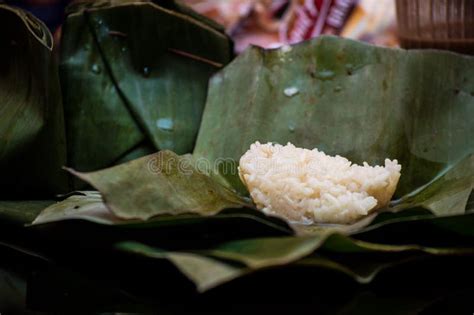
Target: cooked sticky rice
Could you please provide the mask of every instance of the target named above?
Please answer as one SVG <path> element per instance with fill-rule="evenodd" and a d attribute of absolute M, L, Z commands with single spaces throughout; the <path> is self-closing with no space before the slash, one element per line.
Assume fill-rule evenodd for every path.
<path fill-rule="evenodd" d="M 339 223 L 344 224 L 351 223 L 369 214 L 374 210 L 385 207 L 391 199 L 397 186 L 400 176 L 401 167 L 396 160 L 385 159 L 385 166 L 369 166 L 365 161 L 362 166 L 353 164 L 347 159 L 338 155 L 330 156 L 321 151 L 298 148 L 289 143 L 285 146 L 269 143 L 263 145 L 256 141 L 240 159 L 239 168 L 239 174 L 242 181 L 246 185 L 257 208 L 268 214 L 284 218 L 291 222 L 308 224 L 315 223 Z"/>

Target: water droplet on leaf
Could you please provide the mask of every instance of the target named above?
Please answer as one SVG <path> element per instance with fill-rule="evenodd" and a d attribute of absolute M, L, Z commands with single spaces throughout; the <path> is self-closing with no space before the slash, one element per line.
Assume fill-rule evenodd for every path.
<path fill-rule="evenodd" d="M 101 69 L 99 65 L 95 64 L 93 64 L 91 68 L 92 72 L 96 74 L 99 74 L 101 71 Z"/>
<path fill-rule="evenodd" d="M 173 131 L 174 125 L 173 121 L 169 118 L 161 118 L 157 120 L 156 124 L 158 128 L 164 131 Z"/>
<path fill-rule="evenodd" d="M 290 122 L 288 125 L 288 128 L 291 133 L 293 133 L 296 129 L 296 128 L 295 124 Z"/>
<path fill-rule="evenodd" d="M 317 77 L 322 80 L 329 80 L 333 78 L 334 78 L 335 74 L 333 71 L 329 70 L 322 70 L 317 73 Z"/>
<path fill-rule="evenodd" d="M 294 87 L 289 87 L 284 90 L 284 94 L 289 97 L 292 97 L 299 93 L 299 92 L 298 88 Z"/>
<path fill-rule="evenodd" d="M 219 74 L 217 74 L 213 76 L 211 80 L 211 83 L 214 84 L 219 84 L 221 83 L 223 79 L 221 75 Z"/>

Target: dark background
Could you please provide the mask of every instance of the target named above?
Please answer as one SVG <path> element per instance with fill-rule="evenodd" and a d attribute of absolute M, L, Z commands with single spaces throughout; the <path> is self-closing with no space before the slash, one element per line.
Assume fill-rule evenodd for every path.
<path fill-rule="evenodd" d="M 70 0 L 9 0 L 5 1 L 5 3 L 23 8 L 31 12 L 46 24 L 50 28 L 51 32 L 55 32 L 62 22 L 64 14 L 64 10 L 67 5 L 72 1 Z"/>

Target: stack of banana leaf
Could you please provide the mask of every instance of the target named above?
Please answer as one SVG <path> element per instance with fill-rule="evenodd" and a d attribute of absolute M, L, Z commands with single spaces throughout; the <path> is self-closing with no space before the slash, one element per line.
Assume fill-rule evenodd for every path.
<path fill-rule="evenodd" d="M 25 291 L 25 272 L 28 276 L 28 306 L 45 311 L 92 308 L 99 311 L 132 309 L 130 305 L 152 305 L 177 302 L 207 305 L 217 300 L 235 302 L 311 302 L 323 312 L 377 314 L 377 307 L 390 307 L 393 314 L 407 314 L 408 310 L 436 309 L 440 300 L 462 307 L 458 298 L 472 294 L 460 286 L 456 295 L 449 289 L 453 279 L 472 284 L 474 252 L 474 58 L 447 52 L 385 49 L 334 37 L 322 37 L 293 46 L 272 50 L 250 48 L 231 62 L 231 42 L 215 25 L 173 1 L 110 1 L 80 2 L 70 8 L 63 35 L 58 66 L 53 55 L 51 36 L 42 23 L 22 11 L 1 4 L 0 151 L 0 196 L 0 254 L 11 259 L 1 260 L 0 271 L 17 286 L 1 287 L 5 294 L 18 293 L 20 301 Z M 238 160 L 254 141 L 293 144 L 344 156 L 354 162 L 380 164 L 386 158 L 398 159 L 403 168 L 398 189 L 390 205 L 351 225 L 320 224 L 307 226 L 295 225 L 257 211 L 237 173 Z M 403 294 L 385 289 L 399 285 L 406 287 Z M 431 291 L 408 290 L 421 285 L 431 287 Z M 66 181 L 66 170 L 74 180 Z"/>

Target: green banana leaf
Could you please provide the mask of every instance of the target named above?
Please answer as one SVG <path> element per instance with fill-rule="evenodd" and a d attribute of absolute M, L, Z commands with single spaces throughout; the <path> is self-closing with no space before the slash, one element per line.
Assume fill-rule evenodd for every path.
<path fill-rule="evenodd" d="M 82 219 L 104 224 L 119 223 L 122 221 L 110 212 L 103 202 L 100 193 L 86 191 L 84 192 L 76 192 L 61 202 L 53 203 L 48 204 L 46 208 L 32 220 L 28 220 L 25 216 L 25 220 L 24 224 L 35 224 L 53 222 L 59 218 Z M 7 214 L 12 211 L 6 211 Z M 9 205 L 8 204 L 3 206 L 5 207 Z"/>
<path fill-rule="evenodd" d="M 334 270 L 350 276 L 356 281 L 362 283 L 369 283 L 382 270 L 397 264 L 421 257 L 416 252 L 434 255 L 474 255 L 474 248 L 430 248 L 411 245 L 400 246 L 369 243 L 352 239 L 338 234 L 330 234 L 323 236 L 263 238 L 234 241 L 220 244 L 207 250 L 187 251 L 167 251 L 135 242 L 125 242 L 117 244 L 118 249 L 156 259 L 167 259 L 172 263 L 195 284 L 198 291 L 203 292 L 232 280 L 260 270 L 285 266 L 295 263 L 303 265 Z M 350 254 L 361 253 L 366 254 L 362 266 L 361 261 L 345 266 L 334 260 L 323 255 L 316 256 L 312 255 L 317 249 L 333 253 L 336 252 L 340 256 L 345 254 L 348 258 Z M 370 254 L 379 254 L 387 259 L 375 258 Z M 341 260 L 351 262 L 346 258 Z"/>
<path fill-rule="evenodd" d="M 203 292 L 232 280 L 264 269 L 289 266 L 293 264 L 306 267 L 327 269 L 337 273 L 342 273 L 360 283 L 370 283 L 380 271 L 427 256 L 445 256 L 474 255 L 472 232 L 474 225 L 474 213 L 470 213 L 436 217 L 433 213 L 395 219 L 386 219 L 365 229 L 351 237 L 345 236 L 334 230 L 328 229 L 311 236 L 300 237 L 288 236 L 248 238 L 244 232 L 234 240 L 225 241 L 225 237 L 214 235 L 209 240 L 210 229 L 200 228 L 189 231 L 190 226 L 199 226 L 197 218 L 176 216 L 158 217 L 148 223 L 148 228 L 159 230 L 167 229 L 164 233 L 185 240 L 180 246 L 171 245 L 175 237 L 165 240 L 160 237 L 125 242 L 118 240 L 118 248 L 151 258 L 168 260 L 195 283 L 198 291 Z M 37 227 L 47 227 L 51 224 L 65 224 L 65 218 L 82 218 L 78 215 L 71 215 L 78 204 L 88 214 L 87 204 L 97 199 L 98 194 L 92 192 L 80 197 L 85 199 L 83 203 L 74 196 L 69 197 L 68 202 L 60 203 L 48 208 L 50 212 L 46 211 L 38 218 Z M 134 238 L 132 231 L 146 228 L 142 222 L 115 223 L 118 227 L 129 228 L 125 237 Z M 237 225 L 241 231 L 247 226 L 236 220 L 237 217 L 230 217 L 230 225 L 225 227 L 225 233 L 232 234 Z M 392 232 L 398 243 L 392 244 L 387 240 Z M 89 220 L 103 224 L 94 213 Z M 110 231 L 103 228 L 97 230 L 110 237 Z M 194 242 L 203 235 L 209 236 L 200 243 Z M 426 233 L 426 225 L 431 225 L 431 234 Z M 160 244 L 158 248 L 140 242 Z M 222 213 L 211 219 L 224 218 Z M 466 242 L 459 242 L 458 233 Z M 379 237 L 370 237 L 375 231 Z M 84 236 L 80 242 L 88 242 Z M 432 243 L 424 244 L 427 238 Z M 393 233 L 393 226 L 399 224 Z M 408 240 L 407 233 L 413 237 Z M 471 232 L 470 236 L 462 231 Z M 399 234 L 403 230 L 404 238 Z M 72 231 L 75 237 L 78 232 Z M 91 241 L 97 238 L 92 235 Z M 69 216 L 61 215 L 69 212 Z M 60 214 L 54 218 L 54 213 Z M 175 235 L 169 232 L 175 230 Z"/>
<path fill-rule="evenodd" d="M 67 176 L 60 170 L 66 161 L 66 146 L 60 88 L 57 70 L 52 54 L 53 44 L 52 35 L 44 24 L 26 11 L 0 3 L 0 165 L 0 198 L 44 198 L 67 190 Z"/>
<path fill-rule="evenodd" d="M 246 272 L 244 268 L 236 266 L 200 255 L 191 253 L 169 252 L 154 248 L 138 243 L 121 243 L 116 246 L 125 251 L 155 259 L 166 259 L 173 263 L 182 273 L 195 283 L 198 291 L 203 292 L 231 280 L 243 275 Z"/>
<path fill-rule="evenodd" d="M 105 206 L 100 196 L 92 200 L 94 210 L 90 212 L 82 206 L 79 211 L 71 207 L 68 199 L 59 204 L 43 211 L 35 222 L 55 221 L 83 216 L 101 221 L 106 216 L 111 223 L 134 219 L 144 220 L 163 215 L 196 214 L 205 216 L 214 215 L 225 209 L 244 207 L 257 211 L 249 199 L 224 186 L 214 177 L 208 176 L 209 165 L 188 155 L 179 156 L 170 151 L 162 151 L 156 154 L 148 156 L 107 169 L 89 173 L 80 173 L 70 170 L 74 174 L 100 191 L 104 199 Z M 430 210 L 437 216 L 463 214 L 474 183 L 473 156 L 469 156 L 441 172 L 434 180 L 398 200 L 393 201 L 390 206 L 350 225 L 332 224 L 302 225 L 292 224 L 293 230 L 302 235 L 324 233 L 330 230 L 348 234 L 356 233 L 369 225 L 380 213 L 389 212 L 397 213 L 402 210 L 423 207 Z M 87 204 L 89 199 L 81 198 Z M 101 209 L 98 213 L 95 208 Z"/>
<path fill-rule="evenodd" d="M 179 156 L 172 152 L 167 150 L 148 156 L 105 170 L 89 173 L 71 172 L 76 175 L 102 192 L 105 202 L 114 215 L 123 219 L 137 219 L 146 220 L 156 215 L 167 214 L 198 213 L 202 215 L 213 215 L 226 208 L 236 208 L 246 206 L 251 206 L 251 202 L 216 182 L 208 176 L 200 172 L 190 156 Z"/>
<path fill-rule="evenodd" d="M 382 164 L 385 158 L 397 159 L 402 166 L 402 174 L 396 195 L 400 197 L 433 180 L 441 171 L 474 151 L 474 79 L 474 58 L 447 52 L 433 51 L 409 51 L 372 46 L 360 42 L 334 37 L 323 36 L 289 48 L 266 50 L 254 47 L 247 50 L 211 79 L 207 102 L 194 153 L 197 158 L 207 158 L 212 164 L 223 159 L 238 161 L 253 141 L 285 143 L 290 142 L 299 147 L 317 148 L 331 155 L 341 155 L 356 163 Z M 291 87 L 297 94 L 284 92 Z"/>
<path fill-rule="evenodd" d="M 0 201 L 0 223 L 5 223 L 17 225 L 21 225 L 28 224 L 32 222 L 39 216 L 43 213 L 47 213 L 46 210 L 48 207 L 55 203 L 53 200 L 29 200 L 27 201 Z"/>
<path fill-rule="evenodd" d="M 467 207 L 469 198 L 471 196 L 474 186 L 474 155 L 472 154 L 458 162 L 450 165 L 450 167 L 444 171 L 440 172 L 438 176 L 428 183 L 411 193 L 398 200 L 393 201 L 390 206 L 392 212 L 399 211 L 405 209 L 420 206 L 430 210 L 435 214 L 440 215 L 464 213 Z"/>
<path fill-rule="evenodd" d="M 474 83 L 469 81 L 469 66 L 474 62 L 473 58 L 439 52 L 410 52 L 380 48 L 331 37 L 325 37 L 288 49 L 263 51 L 253 47 L 213 78 L 196 148 L 192 156 L 164 151 L 100 171 L 88 173 L 71 172 L 97 189 L 99 193 L 87 193 L 82 196 L 74 195 L 42 212 L 32 228 L 46 228 L 75 219 L 93 221 L 98 230 L 106 231 L 106 225 L 144 228 L 144 222 L 159 230 L 166 226 L 179 231 L 186 244 L 170 245 L 175 238 L 139 240 L 130 235 L 130 242 L 117 241 L 116 248 L 149 258 L 170 261 L 203 292 L 235 279 L 269 269 L 298 265 L 318 267 L 344 274 L 361 283 L 369 283 L 382 270 L 416 259 L 430 257 L 472 256 L 474 252 L 472 232 L 474 226 L 471 194 L 474 182 L 472 126 L 469 122 L 473 101 L 463 95 Z M 307 236 L 249 237 L 245 235 L 229 240 L 199 238 L 209 232 L 205 229 L 197 229 L 187 234 L 189 227 L 197 224 L 199 217 L 212 220 L 219 217 L 226 208 L 244 207 L 236 210 L 256 212 L 239 183 L 235 168 L 242 153 L 256 140 L 282 142 L 291 141 L 300 146 L 320 148 L 329 153 L 344 155 L 356 162 L 381 163 L 386 157 L 399 159 L 403 167 L 397 198 L 378 216 L 374 215 L 357 226 L 316 226 L 303 229 Z M 237 221 L 225 232 L 230 233 L 241 232 L 242 226 Z M 295 86 L 300 92 L 288 97 L 284 89 Z M 465 79 L 460 83 L 451 71 L 452 66 Z M 436 71 L 445 76 L 445 83 L 433 75 Z M 453 81 L 460 84 L 459 90 L 450 91 Z M 204 240 L 198 244 L 190 241 L 197 238 Z M 424 89 L 433 89 L 434 98 Z M 370 90 L 362 89 L 365 80 Z M 453 106 L 444 106 L 438 98 Z M 423 88 L 415 86 L 415 78 Z M 277 220 L 263 216 L 261 220 Z M 381 85 L 380 93 L 374 87 Z"/>
<path fill-rule="evenodd" d="M 199 246 L 208 246 L 209 242 L 218 242 L 224 239 L 235 240 L 249 238 L 253 235 L 264 236 L 285 236 L 294 235 L 294 225 L 293 230 L 281 219 L 269 217 L 253 209 L 243 208 L 223 211 L 216 215 L 203 217 L 200 213 L 175 215 L 159 215 L 147 221 L 135 220 L 125 220 L 115 216 L 99 198 L 97 192 L 87 192 L 70 197 L 62 202 L 53 204 L 41 212 L 33 223 L 52 234 L 56 226 L 67 226 L 71 220 L 77 221 L 77 230 L 90 226 L 80 221 L 87 221 L 102 225 L 111 225 L 128 232 L 144 230 L 170 233 L 175 233 L 178 238 L 188 237 L 195 238 L 199 235 L 204 236 L 212 235 L 212 240 L 207 237 Z M 324 235 L 330 232 L 349 234 L 354 238 L 364 241 L 392 245 L 417 245 L 427 247 L 438 247 L 442 246 L 447 248 L 470 247 L 474 242 L 474 211 L 470 210 L 463 214 L 456 214 L 437 216 L 430 211 L 419 208 L 414 208 L 395 213 L 389 212 L 382 213 L 367 226 L 352 230 L 340 228 L 324 228 L 317 226 L 309 233 L 297 233 L 304 235 Z M 0 203 L 1 218 L 14 217 L 18 218 L 22 212 L 16 211 L 11 202 Z M 38 213 L 39 209 L 23 218 L 23 224 L 32 224 L 32 216 Z M 171 240 L 162 240 L 159 246 L 164 247 L 173 244 Z M 22 208 L 35 208 L 30 204 L 25 204 Z M 109 233 L 109 229 L 102 227 L 104 233 Z M 100 225 L 96 228 L 100 231 Z"/>
<path fill-rule="evenodd" d="M 0 202 L 0 218 L 14 218 L 25 225 L 40 225 L 51 226 L 69 221 L 76 221 L 79 225 L 82 220 L 100 225 L 113 226 L 122 230 L 127 230 L 129 235 L 134 231 L 153 230 L 168 231 L 173 230 L 182 235 L 188 235 L 192 237 L 197 237 L 192 233 L 205 230 L 205 234 L 210 235 L 216 230 L 220 239 L 229 237 L 236 239 L 269 235 L 292 235 L 294 231 L 283 221 L 276 218 L 270 218 L 252 209 L 239 208 L 223 210 L 216 215 L 209 216 L 196 213 L 185 213 L 181 214 L 173 213 L 166 215 L 164 210 L 162 214 L 146 221 L 140 220 L 127 220 L 114 215 L 104 203 L 99 193 L 94 191 L 84 191 L 73 193 L 62 201 L 58 202 L 51 201 L 42 203 L 37 201 L 17 202 Z M 233 231 L 228 230 L 237 224 L 241 230 Z M 36 210 L 44 204 L 42 211 Z M 18 209 L 29 211 L 18 211 Z"/>
<path fill-rule="evenodd" d="M 45 229 L 57 225 L 70 224 L 70 220 L 79 221 L 87 221 L 102 225 L 110 225 L 137 231 L 157 229 L 192 239 L 203 235 L 212 234 L 219 241 L 225 238 L 238 239 L 250 238 L 254 232 L 260 236 L 289 236 L 295 233 L 283 220 L 266 216 L 260 212 L 253 209 L 245 208 L 226 210 L 212 216 L 203 216 L 199 213 L 174 215 L 158 215 L 147 221 L 135 220 L 125 220 L 113 215 L 96 192 L 80 192 L 61 202 L 50 205 L 38 215 L 33 225 L 45 225 Z M 354 238 L 369 242 L 406 245 L 434 246 L 457 247 L 462 246 L 467 247 L 472 246 L 474 225 L 474 212 L 470 210 L 463 214 L 456 214 L 437 216 L 430 211 L 419 208 L 413 208 L 396 213 L 386 212 L 382 213 L 368 226 L 353 230 L 316 226 L 313 231 L 304 235 L 326 235 L 330 233 L 350 233 Z M 30 202 L 13 207 L 11 203 L 0 203 L 0 211 L 3 217 L 16 217 L 19 213 L 15 208 L 34 208 Z M 24 218 L 23 224 L 32 224 L 31 214 Z M 172 243 L 172 240 L 162 240 L 161 244 Z M 216 227 L 218 233 L 211 233 Z M 33 213 L 40 212 L 36 209 Z M 401 235 L 400 230 L 405 231 Z M 203 247 L 207 246 L 205 241 Z"/>
<path fill-rule="evenodd" d="M 164 149 L 170 149 L 182 154 L 192 151 L 200 123 L 206 95 L 208 80 L 211 75 L 229 62 L 232 56 L 232 45 L 230 40 L 220 28 L 185 7 L 170 1 L 124 0 L 111 1 L 82 1 L 69 8 L 69 13 L 63 29 L 60 70 L 65 112 L 69 154 L 68 165 L 85 172 L 103 168 Z"/>

